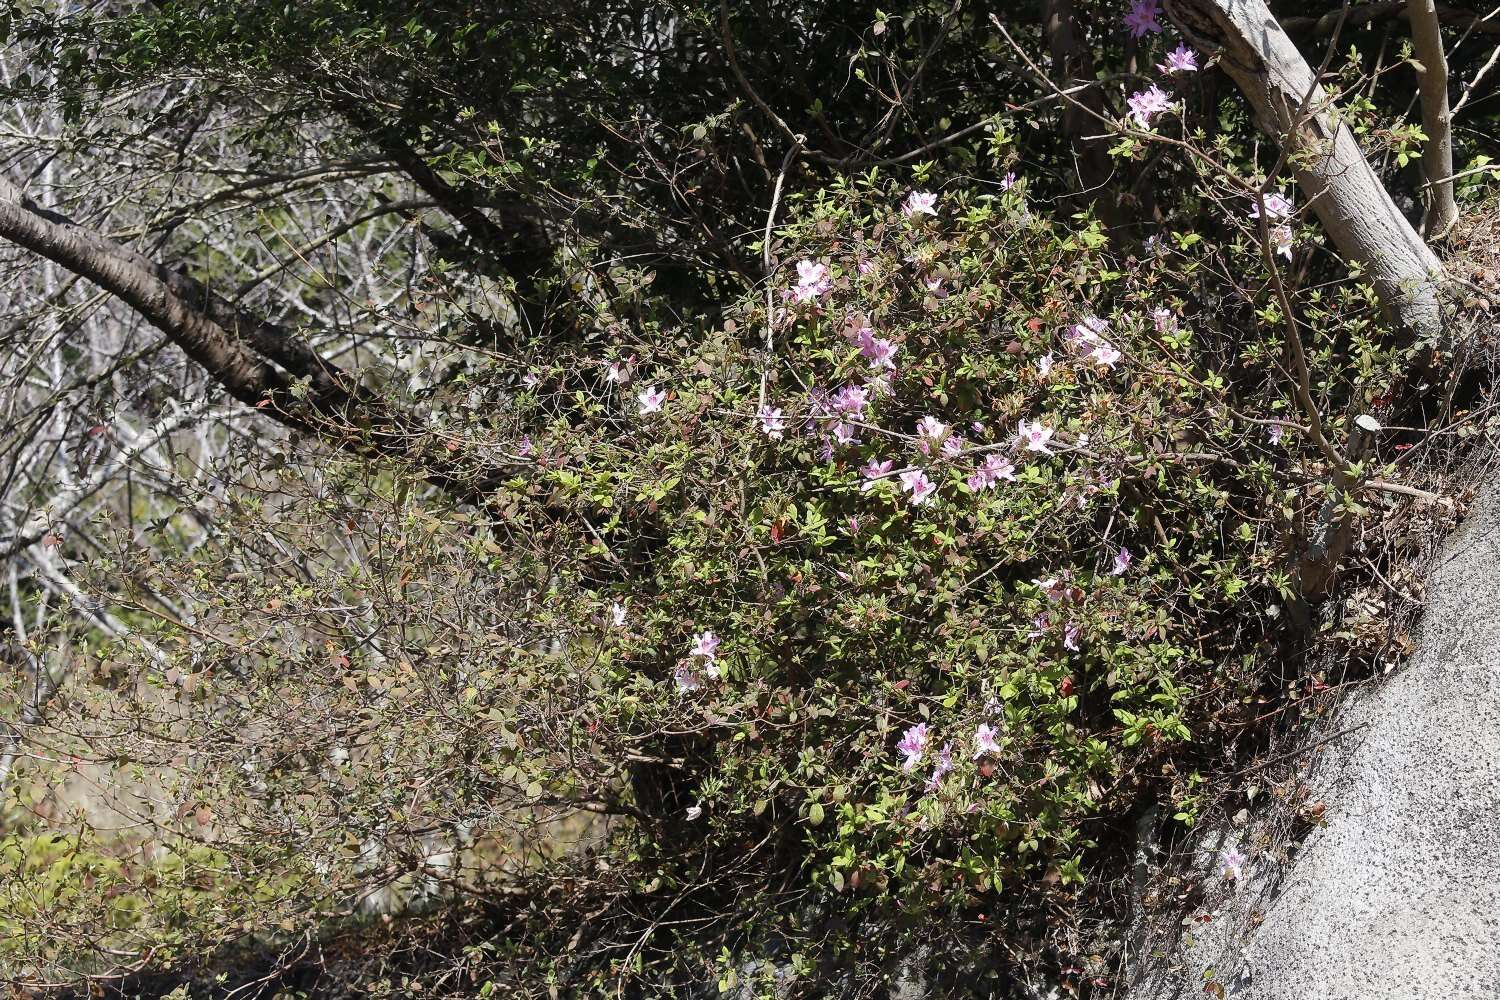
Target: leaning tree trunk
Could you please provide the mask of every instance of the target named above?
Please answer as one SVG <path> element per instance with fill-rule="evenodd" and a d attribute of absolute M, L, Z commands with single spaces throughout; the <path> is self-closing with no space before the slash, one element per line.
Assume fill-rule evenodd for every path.
<path fill-rule="evenodd" d="M 1408 11 L 1416 56 L 1421 65 L 1419 82 L 1424 131 L 1427 137 L 1422 163 L 1428 202 L 1422 230 L 1428 238 L 1437 238 L 1446 234 L 1458 218 L 1453 179 L 1451 120 L 1449 104 L 1447 64 L 1434 0 L 1408 0 Z"/>
<path fill-rule="evenodd" d="M 1439 287 L 1443 277 L 1441 263 L 1395 205 L 1346 126 L 1340 123 L 1327 93 L 1316 82 L 1313 71 L 1262 0 L 1167 0 L 1168 15 L 1204 50 L 1218 50 L 1223 68 L 1242 90 L 1255 113 L 1260 127 L 1284 147 L 1301 189 L 1340 253 L 1368 273 L 1385 307 L 1400 324 L 1425 339 L 1442 340 Z"/>

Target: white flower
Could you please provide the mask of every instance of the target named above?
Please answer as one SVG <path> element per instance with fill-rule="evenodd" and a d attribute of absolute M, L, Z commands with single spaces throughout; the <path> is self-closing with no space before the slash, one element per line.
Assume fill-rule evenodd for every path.
<path fill-rule="evenodd" d="M 667 395 L 664 390 L 658 391 L 655 386 L 647 386 L 637 395 L 640 415 L 654 414 L 660 411 Z"/>
<path fill-rule="evenodd" d="M 1041 423 L 1022 420 L 1018 426 L 1018 434 L 1020 442 L 1026 450 L 1048 455 L 1054 454 L 1048 446 L 1055 432 Z"/>
<path fill-rule="evenodd" d="M 690 821 L 694 821 L 700 818 L 703 814 L 703 810 L 701 806 L 695 805 L 686 809 L 686 818 Z"/>

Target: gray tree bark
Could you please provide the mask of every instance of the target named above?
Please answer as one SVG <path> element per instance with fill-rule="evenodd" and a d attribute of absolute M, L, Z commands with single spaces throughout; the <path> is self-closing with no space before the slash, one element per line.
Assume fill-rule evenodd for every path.
<path fill-rule="evenodd" d="M 1452 144 L 1447 65 L 1437 12 L 1434 0 L 1408 0 L 1408 10 L 1416 58 L 1422 65 L 1419 82 L 1424 128 L 1428 141 L 1424 148 L 1422 165 L 1426 183 L 1427 204 L 1422 232 L 1429 238 L 1438 238 L 1446 234 L 1458 219 L 1453 173 Z"/>
<path fill-rule="evenodd" d="M 1262 0 L 1166 0 L 1169 15 L 1197 46 L 1207 51 L 1218 50 L 1222 67 L 1242 90 L 1262 129 L 1283 147 L 1303 193 L 1340 254 L 1366 271 L 1392 318 L 1422 338 L 1441 341 L 1443 330 L 1439 291 L 1444 278 L 1442 264 L 1395 205 L 1359 147 L 1350 129 L 1341 123 L 1327 93 L 1316 82 L 1313 71 Z"/>

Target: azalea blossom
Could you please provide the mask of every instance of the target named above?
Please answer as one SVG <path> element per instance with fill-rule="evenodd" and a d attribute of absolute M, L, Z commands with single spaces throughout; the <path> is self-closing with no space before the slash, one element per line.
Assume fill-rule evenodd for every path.
<path fill-rule="evenodd" d="M 1172 110 L 1173 103 L 1169 95 L 1154 84 L 1147 88 L 1130 96 L 1127 101 L 1130 108 L 1131 117 L 1143 128 L 1150 129 L 1153 116 Z"/>
<path fill-rule="evenodd" d="M 689 655 L 700 657 L 710 663 L 715 662 L 717 650 L 722 640 L 713 632 L 708 630 L 693 636 L 693 646 Z"/>
<path fill-rule="evenodd" d="M 969 478 L 967 482 L 971 490 L 978 492 L 992 487 L 1002 480 L 1015 482 L 1014 463 L 997 453 L 990 453 L 982 464 Z"/>
<path fill-rule="evenodd" d="M 1081 626 L 1069 622 L 1065 629 L 1063 645 L 1065 649 L 1072 651 L 1080 651 L 1079 641 L 1081 634 Z"/>
<path fill-rule="evenodd" d="M 1064 337 L 1073 350 L 1081 354 L 1087 353 L 1095 345 L 1102 342 L 1102 335 L 1110 329 L 1109 322 L 1097 316 L 1090 315 L 1069 327 Z"/>
<path fill-rule="evenodd" d="M 832 402 L 832 408 L 838 412 L 854 414 L 862 414 L 868 403 L 869 395 L 868 390 L 862 386 L 847 386 L 834 395 Z"/>
<path fill-rule="evenodd" d="M 1160 0 L 1134 0 L 1129 11 L 1123 19 L 1132 36 L 1138 38 L 1150 33 L 1160 33 L 1164 29 L 1157 19 L 1161 12 Z"/>
<path fill-rule="evenodd" d="M 861 355 L 868 360 L 873 368 L 894 370 L 895 366 L 894 358 L 898 348 L 896 344 L 887 339 L 876 338 L 870 328 L 864 327 L 857 332 L 856 339 Z"/>
<path fill-rule="evenodd" d="M 1181 72 L 1196 72 L 1199 68 L 1196 51 L 1180 42 L 1177 48 L 1167 54 L 1166 62 L 1157 66 L 1158 70 L 1164 74 L 1169 75 Z"/>
<path fill-rule="evenodd" d="M 611 607 L 611 614 L 612 622 L 615 627 L 622 627 L 626 624 L 627 609 L 626 605 L 618 601 L 613 601 Z"/>
<path fill-rule="evenodd" d="M 800 303 L 807 303 L 826 296 L 832 289 L 832 283 L 828 276 L 828 269 L 826 265 L 812 260 L 802 260 L 797 263 L 798 283 L 793 290 L 793 297 Z"/>
<path fill-rule="evenodd" d="M 760 408 L 758 415 L 761 425 L 761 430 L 769 439 L 778 440 L 783 438 L 786 422 L 782 409 L 765 405 Z"/>
<path fill-rule="evenodd" d="M 608 382 L 622 385 L 628 382 L 631 376 L 630 363 L 616 361 L 609 364 L 606 371 L 605 377 Z"/>
<path fill-rule="evenodd" d="M 696 805 L 686 808 L 686 818 L 690 821 L 694 821 L 701 817 L 703 813 L 703 807 Z"/>
<path fill-rule="evenodd" d="M 1275 252 L 1291 261 L 1295 242 L 1295 237 L 1291 226 L 1283 224 L 1270 228 L 1269 235 L 1275 247 Z"/>
<path fill-rule="evenodd" d="M 929 415 L 921 418 L 916 425 L 916 435 L 920 438 L 925 439 L 934 443 L 938 443 L 948 437 L 949 428 L 935 417 Z"/>
<path fill-rule="evenodd" d="M 941 450 L 944 456 L 950 458 L 956 458 L 961 454 L 965 443 L 963 437 L 955 434 L 950 436 L 943 441 Z"/>
<path fill-rule="evenodd" d="M 925 786 L 927 792 L 934 792 L 939 788 L 941 782 L 954 768 L 951 744 L 944 744 L 938 753 L 934 769 Z"/>
<path fill-rule="evenodd" d="M 1272 223 L 1280 223 L 1290 218 L 1295 212 L 1295 208 L 1292 202 L 1282 194 L 1275 192 L 1263 195 L 1263 199 L 1267 220 Z M 1248 213 L 1250 218 L 1257 219 L 1261 218 L 1260 208 L 1261 204 L 1253 199 Z"/>
<path fill-rule="evenodd" d="M 1108 341 L 1101 341 L 1090 354 L 1091 358 L 1098 364 L 1106 368 L 1112 368 L 1122 357 L 1121 353 Z"/>
<path fill-rule="evenodd" d="M 1164 307 L 1155 307 L 1151 314 L 1154 326 L 1158 333 L 1165 334 L 1176 330 L 1178 322 L 1176 316 L 1171 310 Z"/>
<path fill-rule="evenodd" d="M 936 216 L 936 201 L 937 197 L 936 193 L 914 191 L 909 194 L 902 207 L 902 212 L 905 217 L 910 218 L 923 214 Z"/>
<path fill-rule="evenodd" d="M 679 692 L 684 693 L 698 690 L 701 686 L 701 682 L 697 675 L 684 663 L 679 663 L 674 671 L 673 677 Z"/>
<path fill-rule="evenodd" d="M 1000 186 L 1003 191 L 1011 190 L 1015 186 L 1017 179 L 1014 172 L 1008 172 L 1000 181 Z"/>
<path fill-rule="evenodd" d="M 521 457 L 528 457 L 532 454 L 534 446 L 532 440 L 529 435 L 523 435 L 518 445 L 517 453 Z"/>
<path fill-rule="evenodd" d="M 915 506 L 925 504 L 936 491 L 937 487 L 922 470 L 908 470 L 900 474 L 899 479 L 902 489 L 911 494 L 911 503 Z"/>
<path fill-rule="evenodd" d="M 1027 639 L 1036 639 L 1046 634 L 1051 626 L 1050 616 L 1044 613 L 1039 615 L 1033 619 L 1031 627 L 1027 634 Z"/>
<path fill-rule="evenodd" d="M 1050 577 L 1045 579 L 1037 579 L 1032 581 L 1045 595 L 1050 603 L 1060 603 L 1068 597 L 1068 580 L 1055 577 Z"/>
<path fill-rule="evenodd" d="M 896 747 L 905 757 L 902 766 L 903 771 L 909 772 L 915 768 L 925 754 L 929 739 L 929 731 L 927 723 L 918 723 L 907 730 Z"/>
<path fill-rule="evenodd" d="M 1048 378 L 1054 364 L 1053 354 L 1049 352 L 1037 361 L 1038 377 L 1044 380 Z"/>
<path fill-rule="evenodd" d="M 1284 435 L 1284 427 L 1279 424 L 1272 424 L 1267 431 L 1267 436 L 1271 444 L 1278 445 L 1281 441 Z"/>
<path fill-rule="evenodd" d="M 659 391 L 653 386 L 647 386 L 637 396 L 640 414 L 645 415 L 659 412 L 667 396 L 665 390 Z"/>
<path fill-rule="evenodd" d="M 1048 444 L 1055 432 L 1038 421 L 1029 423 L 1023 419 L 1018 425 L 1018 438 L 1025 449 L 1047 455 L 1053 454 Z"/>
<path fill-rule="evenodd" d="M 926 290 L 936 298 L 941 299 L 948 297 L 948 293 L 943 287 L 943 283 L 941 277 L 932 277 L 925 280 L 924 283 Z"/>
<path fill-rule="evenodd" d="M 857 426 L 849 423 L 839 422 L 832 429 L 833 438 L 842 446 L 846 446 L 859 443 L 860 440 L 857 435 Z"/>
<path fill-rule="evenodd" d="M 1119 576 L 1125 575 L 1133 561 L 1133 555 L 1127 548 L 1122 546 L 1115 555 L 1110 575 Z"/>
<path fill-rule="evenodd" d="M 877 481 L 886 477 L 890 474 L 894 466 L 894 460 L 880 462 L 872 458 L 860 471 L 867 481 L 860 485 L 863 492 L 875 487 Z"/>
<path fill-rule="evenodd" d="M 1235 845 L 1226 847 L 1221 857 L 1220 866 L 1221 875 L 1239 882 L 1243 880 L 1244 874 L 1244 868 L 1248 861 L 1247 856 Z"/>
<path fill-rule="evenodd" d="M 973 758 L 977 759 L 987 753 L 998 754 L 1002 751 L 998 742 L 999 730 L 994 726 L 988 723 L 981 723 L 976 729 L 973 737 L 974 747 Z"/>

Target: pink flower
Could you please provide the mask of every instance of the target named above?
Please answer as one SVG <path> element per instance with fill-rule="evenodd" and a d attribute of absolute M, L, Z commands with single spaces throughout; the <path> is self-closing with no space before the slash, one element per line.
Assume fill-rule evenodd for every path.
<path fill-rule="evenodd" d="M 1065 629 L 1064 640 L 1063 644 L 1066 649 L 1073 651 L 1077 651 L 1080 649 L 1079 640 L 1081 633 L 1081 627 L 1073 623 L 1069 623 Z"/>
<path fill-rule="evenodd" d="M 886 477 L 890 474 L 894 466 L 894 460 L 879 462 L 872 458 L 860 471 L 867 481 L 861 484 L 861 491 L 867 491 L 875 486 L 877 481 Z"/>
<path fill-rule="evenodd" d="M 856 426 L 842 421 L 834 425 L 832 432 L 834 438 L 841 447 L 859 443 Z"/>
<path fill-rule="evenodd" d="M 938 757 L 934 769 L 925 786 L 926 791 L 933 792 L 939 788 L 941 782 L 954 768 L 951 744 L 945 744 L 938 753 Z"/>
<path fill-rule="evenodd" d="M 903 215 L 908 218 L 924 214 L 933 216 L 937 215 L 935 207 L 937 195 L 933 193 L 917 191 L 912 191 L 903 204 L 902 209 Z"/>
<path fill-rule="evenodd" d="M 1127 102 L 1130 108 L 1131 117 L 1143 128 L 1150 129 L 1151 120 L 1155 115 L 1169 111 L 1173 106 L 1170 96 L 1154 84 L 1152 86 L 1129 97 Z"/>
<path fill-rule="evenodd" d="M 1102 342 L 1102 335 L 1110 329 L 1109 322 L 1091 314 L 1080 322 L 1069 327 L 1064 337 L 1074 351 L 1080 354 L 1085 354 L 1097 344 Z"/>
<path fill-rule="evenodd" d="M 1068 597 L 1068 580 L 1055 577 L 1050 577 L 1045 579 L 1032 580 L 1034 584 L 1040 588 L 1050 603 L 1060 603 Z"/>
<path fill-rule="evenodd" d="M 896 748 L 905 756 L 902 766 L 903 771 L 909 772 L 915 768 L 925 754 L 929 739 L 929 732 L 927 723 L 918 723 L 906 731 Z"/>
<path fill-rule="evenodd" d="M 1000 180 L 1000 186 L 1001 190 L 1006 191 L 1010 190 L 1015 186 L 1017 179 L 1014 172 L 1009 172 Z"/>
<path fill-rule="evenodd" d="M 894 370 L 895 366 L 894 358 L 898 350 L 898 345 L 887 339 L 880 338 L 871 340 L 870 345 L 861 347 L 861 354 L 870 361 L 872 368 Z"/>
<path fill-rule="evenodd" d="M 990 453 L 982 464 L 967 480 L 970 489 L 976 492 L 991 488 L 1001 480 L 1015 481 L 1013 463 L 997 453 Z"/>
<path fill-rule="evenodd" d="M 1053 355 L 1049 352 L 1038 360 L 1037 366 L 1039 378 L 1044 380 L 1048 378 L 1054 364 L 1054 360 Z"/>
<path fill-rule="evenodd" d="M 1089 355 L 1098 365 L 1107 368 L 1112 368 L 1123 356 L 1110 342 L 1101 340 Z"/>
<path fill-rule="evenodd" d="M 689 655 L 702 658 L 710 663 L 716 661 L 716 652 L 722 640 L 713 632 L 705 629 L 705 631 L 693 637 L 693 646 Z"/>
<path fill-rule="evenodd" d="M 1171 75 L 1180 72 L 1198 72 L 1197 52 L 1180 42 L 1176 49 L 1169 53 L 1166 58 L 1166 62 L 1157 66 L 1158 70 L 1164 74 Z"/>
<path fill-rule="evenodd" d="M 964 445 L 964 441 L 961 435 L 951 435 L 943 441 L 941 450 L 944 456 L 950 458 L 957 458 L 962 452 Z"/>
<path fill-rule="evenodd" d="M 605 376 L 607 382 L 622 385 L 630 381 L 631 375 L 631 363 L 634 359 L 633 355 L 630 360 L 623 362 L 616 361 L 609 364 Z"/>
<path fill-rule="evenodd" d="M 1029 423 L 1023 419 L 1018 426 L 1018 434 L 1019 440 L 1026 450 L 1032 451 L 1047 455 L 1053 454 L 1048 444 L 1055 432 L 1038 421 Z"/>
<path fill-rule="evenodd" d="M 977 759 L 987 753 L 998 754 L 1002 751 L 997 739 L 999 731 L 996 727 L 988 723 L 982 723 L 976 728 L 973 738 L 975 748 L 973 758 Z"/>
<path fill-rule="evenodd" d="M 618 601 L 614 601 L 611 605 L 611 619 L 614 627 L 622 627 L 626 624 L 627 609 L 626 605 Z"/>
<path fill-rule="evenodd" d="M 1115 555 L 1111 572 L 1112 576 L 1123 576 L 1128 570 L 1133 561 L 1133 555 L 1127 548 L 1122 546 Z"/>
<path fill-rule="evenodd" d="M 1221 857 L 1220 866 L 1221 876 L 1232 879 L 1237 882 L 1243 881 L 1244 875 L 1244 868 L 1248 861 L 1247 856 L 1234 845 L 1226 847 Z"/>
<path fill-rule="evenodd" d="M 678 664 L 674 671 L 673 676 L 679 693 L 690 692 L 701 688 L 701 682 L 697 675 L 685 664 Z"/>
<path fill-rule="evenodd" d="M 929 415 L 921 418 L 916 425 L 916 433 L 919 438 L 927 439 L 935 443 L 939 443 L 948 436 L 948 427 L 936 418 Z"/>
<path fill-rule="evenodd" d="M 1123 19 L 1132 36 L 1138 38 L 1150 33 L 1160 33 L 1163 29 L 1157 18 L 1161 14 L 1160 0 L 1134 0 L 1130 11 Z"/>
<path fill-rule="evenodd" d="M 1165 334 L 1176 330 L 1178 323 L 1176 316 L 1172 311 L 1164 307 L 1158 307 L 1153 309 L 1151 314 L 1154 326 L 1158 333 Z"/>
<path fill-rule="evenodd" d="M 1269 230 L 1270 237 L 1275 246 L 1275 252 L 1291 261 L 1295 242 L 1295 238 L 1291 226 L 1283 224 L 1274 227 Z"/>
<path fill-rule="evenodd" d="M 930 499 L 935 492 L 937 487 L 922 470 L 908 470 L 898 475 L 902 490 L 911 493 L 911 505 L 916 506 L 924 504 Z"/>
<path fill-rule="evenodd" d="M 869 395 L 867 389 L 861 386 L 847 386 L 834 395 L 832 402 L 832 407 L 835 411 L 859 415 L 863 412 L 868 402 Z"/>
<path fill-rule="evenodd" d="M 806 303 L 826 296 L 832 289 L 832 283 L 828 276 L 828 269 L 826 265 L 812 260 L 802 260 L 797 263 L 798 283 L 793 290 L 793 297 L 800 303 Z"/>
<path fill-rule="evenodd" d="M 1295 208 L 1292 202 L 1282 194 L 1274 192 L 1263 196 L 1263 200 L 1268 221 L 1274 223 L 1280 223 L 1290 218 L 1295 212 Z M 1260 203 L 1256 202 L 1252 195 L 1252 204 L 1249 211 L 1249 217 L 1253 219 L 1260 219 Z"/>
<path fill-rule="evenodd" d="M 1267 437 L 1272 445 L 1279 445 L 1284 435 L 1284 427 L 1278 424 L 1272 424 L 1267 431 Z"/>
<path fill-rule="evenodd" d="M 948 293 L 943 287 L 942 279 L 938 277 L 932 277 L 924 280 L 924 284 L 927 292 L 936 298 L 941 299 L 948 297 Z"/>
<path fill-rule="evenodd" d="M 1027 634 L 1027 639 L 1034 639 L 1042 637 L 1051 626 L 1050 617 L 1044 613 L 1033 619 L 1031 628 Z"/>
<path fill-rule="evenodd" d="M 656 413 L 660 411 L 667 395 L 665 391 L 659 391 L 653 386 L 647 386 L 637 396 L 640 414 L 645 415 Z"/>
<path fill-rule="evenodd" d="M 786 425 L 786 421 L 782 409 L 767 405 L 761 407 L 758 413 L 758 417 L 761 423 L 761 431 L 769 438 L 775 440 L 782 439 Z"/>

